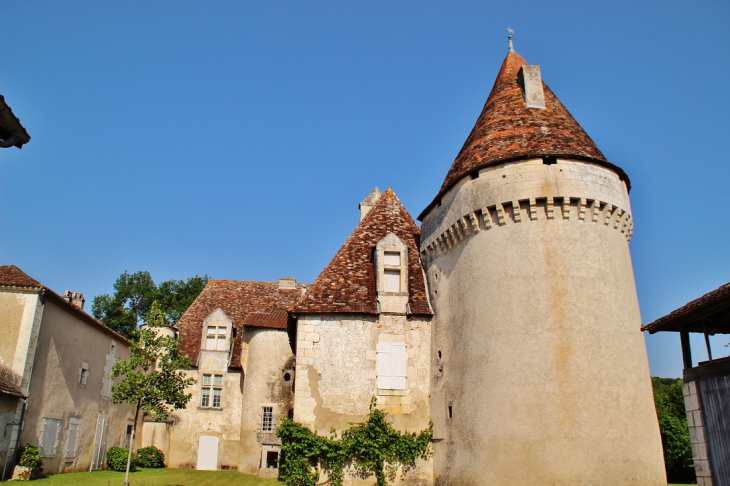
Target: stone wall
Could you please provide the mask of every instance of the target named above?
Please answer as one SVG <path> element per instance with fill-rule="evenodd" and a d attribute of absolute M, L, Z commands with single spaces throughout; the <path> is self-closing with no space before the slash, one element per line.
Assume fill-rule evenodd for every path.
<path fill-rule="evenodd" d="M 430 414 L 429 392 L 430 368 L 431 330 L 430 318 L 409 318 L 404 315 L 363 316 L 359 315 L 304 315 L 297 318 L 297 358 L 294 418 L 322 435 L 328 435 L 332 428 L 339 432 L 349 428 L 349 423 L 364 421 L 368 415 L 371 398 L 377 396 L 377 404 L 389 413 L 394 427 L 399 431 L 418 432 L 429 426 Z M 406 390 L 379 390 L 377 386 L 377 356 L 378 342 L 405 342 L 406 348 Z M 419 461 L 417 467 L 402 479 L 401 484 L 431 484 L 432 479 L 431 461 Z M 348 474 L 348 480 L 352 485 L 357 482 Z"/>

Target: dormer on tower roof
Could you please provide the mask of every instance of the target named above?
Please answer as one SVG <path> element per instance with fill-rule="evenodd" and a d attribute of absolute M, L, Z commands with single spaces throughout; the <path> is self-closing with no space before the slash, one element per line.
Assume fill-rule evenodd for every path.
<path fill-rule="evenodd" d="M 630 189 L 630 182 L 624 171 L 607 160 L 591 139 L 541 79 L 539 66 L 531 66 L 518 54 L 510 49 L 501 67 L 489 96 L 475 125 L 452 165 L 437 196 L 417 219 L 422 220 L 431 208 L 438 204 L 442 196 L 462 178 L 490 165 L 521 159 L 540 157 L 565 157 L 593 162 L 614 170 Z"/>

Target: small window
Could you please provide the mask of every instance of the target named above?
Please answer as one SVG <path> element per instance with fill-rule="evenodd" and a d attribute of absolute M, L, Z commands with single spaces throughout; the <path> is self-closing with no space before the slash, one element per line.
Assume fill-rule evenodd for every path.
<path fill-rule="evenodd" d="M 279 454 L 277 451 L 267 451 L 266 460 L 266 467 L 270 469 L 274 469 L 278 468 L 278 464 Z"/>
<path fill-rule="evenodd" d="M 221 402 L 223 382 L 223 376 L 221 375 L 204 374 L 203 377 L 201 391 L 201 399 L 200 406 L 206 408 L 221 408 Z"/>
<path fill-rule="evenodd" d="M 80 424 L 76 421 L 70 421 L 69 425 L 67 445 L 66 449 L 65 458 L 75 458 L 77 454 L 78 449 L 79 433 Z"/>
<path fill-rule="evenodd" d="M 384 265 L 387 267 L 400 267 L 401 263 L 401 256 L 400 252 L 384 252 Z"/>
<path fill-rule="evenodd" d="M 47 418 L 43 418 L 43 424 L 40 447 L 43 455 L 51 456 L 56 454 L 58 446 L 59 436 L 61 421 L 57 419 Z"/>
<path fill-rule="evenodd" d="M 88 380 L 89 370 L 89 366 L 87 362 L 82 362 L 82 364 L 79 370 L 79 384 L 82 386 L 86 386 Z"/>
<path fill-rule="evenodd" d="M 113 393 L 112 392 L 113 381 L 109 375 L 111 373 L 116 362 L 116 358 L 112 354 L 108 354 L 106 357 L 106 364 L 104 370 L 104 375 L 102 385 L 102 389 L 101 393 L 102 397 L 111 398 Z"/>
<path fill-rule="evenodd" d="M 265 406 L 262 411 L 262 432 L 269 432 L 269 433 L 273 431 L 273 407 Z"/>
<path fill-rule="evenodd" d="M 406 350 L 404 342 L 379 342 L 377 352 L 377 386 L 380 389 L 395 390 L 406 390 Z"/>
<path fill-rule="evenodd" d="M 400 285 L 400 270 L 387 269 L 384 270 L 385 280 L 385 284 L 384 288 L 385 292 L 401 292 Z"/>
<path fill-rule="evenodd" d="M 115 357 L 116 353 L 116 342 L 112 340 L 110 348 L 110 352 L 109 354 L 113 357 Z"/>
<path fill-rule="evenodd" d="M 128 424 L 126 429 L 125 442 L 124 448 L 129 449 L 131 441 L 133 429 L 133 425 L 132 424 Z"/>

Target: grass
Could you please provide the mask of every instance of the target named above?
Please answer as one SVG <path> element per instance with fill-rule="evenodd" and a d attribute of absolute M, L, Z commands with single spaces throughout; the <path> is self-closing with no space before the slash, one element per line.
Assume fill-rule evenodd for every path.
<path fill-rule="evenodd" d="M 130 474 L 130 485 L 135 486 L 266 486 L 282 485 L 275 479 L 265 479 L 258 476 L 241 474 L 236 471 L 200 471 L 189 469 L 141 469 L 136 472 Z M 38 486 L 53 486 L 70 485 L 93 486 L 123 486 L 125 472 L 103 471 L 85 472 L 51 475 L 32 482 Z"/>
<path fill-rule="evenodd" d="M 282 485 L 275 479 L 265 479 L 258 476 L 241 474 L 236 471 L 200 471 L 189 469 L 141 469 L 138 471 L 130 474 L 130 485 L 135 486 L 267 486 Z M 92 486 L 122 486 L 124 481 L 124 472 L 104 471 L 85 472 L 51 475 L 33 482 L 38 486 L 56 486 L 69 485 Z M 667 486 L 686 486 L 679 484 L 670 484 Z"/>

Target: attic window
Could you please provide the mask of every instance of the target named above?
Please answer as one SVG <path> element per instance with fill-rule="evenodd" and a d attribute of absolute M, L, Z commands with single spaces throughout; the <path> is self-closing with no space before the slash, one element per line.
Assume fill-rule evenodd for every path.
<path fill-rule="evenodd" d="M 206 350 L 211 350 L 226 351 L 226 341 L 227 329 L 226 327 L 212 326 L 208 326 L 207 330 L 206 345 Z"/>
<path fill-rule="evenodd" d="M 559 163 L 556 156 L 546 156 L 544 157 L 543 158 L 543 164 L 547 165 L 551 165 Z"/>
<path fill-rule="evenodd" d="M 383 260 L 384 266 L 384 292 L 401 292 L 401 252 L 385 251 Z"/>

